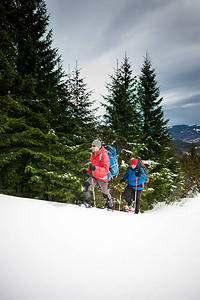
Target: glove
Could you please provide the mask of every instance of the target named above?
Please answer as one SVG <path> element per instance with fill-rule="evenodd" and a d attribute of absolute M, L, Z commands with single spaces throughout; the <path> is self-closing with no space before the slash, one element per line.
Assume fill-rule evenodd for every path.
<path fill-rule="evenodd" d="M 90 164 L 89 168 L 91 172 L 94 171 L 95 171 L 95 166 L 91 164 Z"/>
<path fill-rule="evenodd" d="M 83 172 L 83 174 L 87 174 L 87 171 L 84 167 Z"/>
<path fill-rule="evenodd" d="M 136 177 L 140 177 L 140 173 L 139 170 L 136 170 L 135 175 Z"/>
<path fill-rule="evenodd" d="M 120 183 L 123 183 L 125 181 L 122 179 L 121 178 Z"/>

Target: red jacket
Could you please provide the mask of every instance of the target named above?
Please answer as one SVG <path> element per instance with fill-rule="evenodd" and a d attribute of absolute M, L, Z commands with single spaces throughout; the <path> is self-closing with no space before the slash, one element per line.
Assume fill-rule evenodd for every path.
<path fill-rule="evenodd" d="M 90 160 L 93 166 L 94 164 L 95 168 L 95 171 L 92 172 L 92 175 L 98 180 L 104 181 L 106 182 L 111 180 L 111 175 L 109 170 L 110 164 L 110 160 L 108 155 L 104 147 L 102 146 L 97 153 L 91 155 Z M 87 171 L 90 172 L 90 170 L 88 167 Z"/>

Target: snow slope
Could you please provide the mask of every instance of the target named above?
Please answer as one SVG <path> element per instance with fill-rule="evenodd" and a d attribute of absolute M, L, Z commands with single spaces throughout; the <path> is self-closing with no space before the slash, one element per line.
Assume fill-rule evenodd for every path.
<path fill-rule="evenodd" d="M 170 300 L 200 300 L 200 294 L 199 282 L 200 274 L 200 196 L 183 201 L 177 205 L 158 207 L 149 212 L 136 215 L 131 213 L 117 212 L 110 212 L 94 208 L 88 209 L 68 204 L 61 204 L 29 199 L 0 195 L 0 300 L 117 300 Z"/>

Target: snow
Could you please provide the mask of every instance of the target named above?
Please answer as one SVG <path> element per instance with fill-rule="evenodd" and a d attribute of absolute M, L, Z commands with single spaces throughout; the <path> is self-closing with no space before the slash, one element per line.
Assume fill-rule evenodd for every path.
<path fill-rule="evenodd" d="M 195 198 L 185 199 L 180 203 L 168 206 L 163 205 L 145 213 L 136 215 L 132 213 L 82 208 L 76 205 L 55 203 L 29 199 L 0 195 L 0 299 L 5 300 L 108 300 L 167 300 L 171 299 L 182 300 L 200 300 L 199 282 L 200 274 L 200 194 Z"/>

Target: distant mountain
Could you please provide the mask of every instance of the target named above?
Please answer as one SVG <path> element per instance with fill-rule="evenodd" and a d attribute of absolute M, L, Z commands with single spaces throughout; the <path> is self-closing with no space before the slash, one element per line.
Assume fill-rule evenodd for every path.
<path fill-rule="evenodd" d="M 181 157 L 186 153 L 188 153 L 191 148 L 191 145 L 193 144 L 189 143 L 179 140 L 173 140 L 173 143 L 176 154 L 180 157 Z M 197 147 L 196 149 L 199 154 L 200 154 L 200 143 L 196 143 Z"/>
<path fill-rule="evenodd" d="M 200 125 L 175 125 L 168 128 L 168 129 L 171 134 L 173 139 L 175 140 L 179 140 L 190 143 L 194 142 L 195 143 L 199 143 L 200 141 Z"/>
<path fill-rule="evenodd" d="M 173 139 L 173 142 L 176 153 L 179 156 L 183 156 L 183 154 L 188 152 L 190 150 L 192 142 L 196 144 L 197 148 L 197 152 L 200 153 L 200 125 L 175 125 L 168 128 L 169 132 L 170 132 Z"/>

